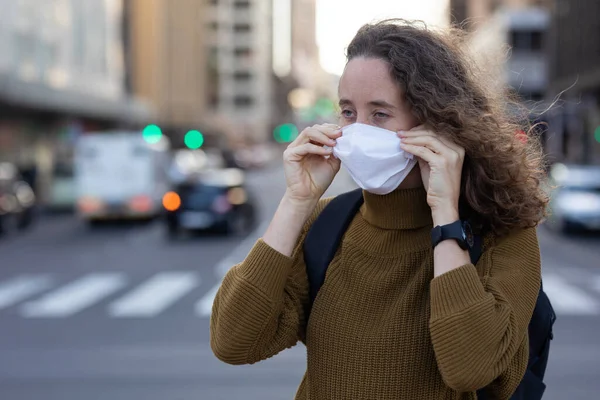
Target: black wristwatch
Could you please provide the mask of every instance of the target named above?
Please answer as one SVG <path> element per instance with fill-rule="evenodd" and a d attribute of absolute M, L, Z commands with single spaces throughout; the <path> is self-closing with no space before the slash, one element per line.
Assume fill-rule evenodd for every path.
<path fill-rule="evenodd" d="M 473 245 L 474 239 L 470 224 L 466 221 L 457 220 L 455 222 L 445 225 L 434 227 L 431 232 L 432 247 L 434 248 L 441 242 L 450 239 L 456 240 L 462 250 L 469 250 Z"/>

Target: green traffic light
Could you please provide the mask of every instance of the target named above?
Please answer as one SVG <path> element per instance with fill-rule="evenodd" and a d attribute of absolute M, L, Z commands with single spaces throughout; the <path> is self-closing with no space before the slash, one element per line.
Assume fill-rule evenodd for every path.
<path fill-rule="evenodd" d="M 187 147 L 191 149 L 198 149 L 203 145 L 204 141 L 204 137 L 202 133 L 196 130 L 191 130 L 186 133 L 186 134 L 184 138 L 184 142 Z"/>
<path fill-rule="evenodd" d="M 290 123 L 286 123 L 276 127 L 273 133 L 275 140 L 279 143 L 287 143 L 291 142 L 296 139 L 299 133 L 297 128 L 294 124 Z"/>
<path fill-rule="evenodd" d="M 151 144 L 155 144 L 159 142 L 161 140 L 162 136 L 162 132 L 161 128 L 156 125 L 152 124 L 145 127 L 142 132 L 142 135 L 145 141 Z"/>
<path fill-rule="evenodd" d="M 598 126 L 595 130 L 594 136 L 596 141 L 600 143 L 600 126 Z"/>

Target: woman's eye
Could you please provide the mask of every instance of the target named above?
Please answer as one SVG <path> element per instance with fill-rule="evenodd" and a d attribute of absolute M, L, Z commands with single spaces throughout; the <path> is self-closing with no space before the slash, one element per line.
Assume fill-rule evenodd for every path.
<path fill-rule="evenodd" d="M 352 118 L 353 114 L 354 113 L 350 110 L 342 110 L 341 115 L 346 118 Z"/>
<path fill-rule="evenodd" d="M 373 115 L 377 118 L 387 118 L 388 116 L 387 114 L 380 112 L 378 112 Z"/>

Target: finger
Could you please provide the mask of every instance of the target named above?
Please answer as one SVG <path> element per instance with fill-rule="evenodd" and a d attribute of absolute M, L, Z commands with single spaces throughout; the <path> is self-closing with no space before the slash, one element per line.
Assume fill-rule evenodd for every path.
<path fill-rule="evenodd" d="M 437 135 L 437 137 L 440 141 L 460 155 L 464 157 L 465 151 L 465 149 L 451 140 L 447 138 Z"/>
<path fill-rule="evenodd" d="M 405 151 L 418 157 L 424 160 L 428 163 L 434 163 L 439 161 L 442 157 L 431 150 L 425 146 L 421 146 L 401 143 L 400 147 Z"/>
<path fill-rule="evenodd" d="M 335 139 L 341 136 L 341 128 L 338 130 L 337 125 L 329 124 L 329 127 L 324 127 L 319 125 L 315 125 L 311 127 L 305 128 L 300 134 L 288 147 L 296 147 L 308 143 L 319 145 L 323 145 L 334 146 L 336 142 L 331 142 L 332 139 Z M 339 134 L 334 132 L 339 131 Z"/>
<path fill-rule="evenodd" d="M 316 125 L 312 128 L 324 134 L 330 138 L 335 139 L 339 138 L 342 134 L 342 129 L 340 126 L 332 124 L 326 124 L 322 125 Z"/>
<path fill-rule="evenodd" d="M 335 131 L 327 128 L 320 127 L 318 128 L 312 128 L 307 130 L 306 134 L 309 139 L 310 143 L 331 146 L 335 146 L 336 142 L 335 140 L 337 137 Z"/>
<path fill-rule="evenodd" d="M 432 130 L 425 129 L 423 130 L 399 131 L 398 136 L 402 138 L 416 137 L 420 137 L 424 135 L 427 136 L 431 136 L 439 140 L 446 146 L 453 150 L 461 156 L 465 154 L 465 149 L 455 143 L 450 139 L 443 137 Z"/>
<path fill-rule="evenodd" d="M 289 149 L 290 155 L 297 157 L 303 157 L 309 154 L 312 154 L 326 156 L 332 154 L 332 149 L 310 143 L 305 143 L 305 144 L 295 147 Z"/>
<path fill-rule="evenodd" d="M 413 136 L 421 134 L 430 131 L 429 127 L 425 124 L 421 124 L 408 130 L 401 130 L 398 132 L 404 134 L 407 136 Z"/>
<path fill-rule="evenodd" d="M 401 139 L 401 143 L 427 147 L 429 149 L 435 153 L 440 154 L 448 154 L 452 149 L 447 146 L 435 136 L 428 136 L 405 137 Z"/>
<path fill-rule="evenodd" d="M 326 123 L 324 124 L 320 125 L 326 127 L 336 130 L 341 128 L 342 127 L 336 124 L 330 123 Z"/>

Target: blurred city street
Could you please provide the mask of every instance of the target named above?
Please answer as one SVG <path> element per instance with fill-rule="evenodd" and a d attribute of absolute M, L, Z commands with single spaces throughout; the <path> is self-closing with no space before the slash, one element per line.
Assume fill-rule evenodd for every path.
<path fill-rule="evenodd" d="M 146 399 L 292 399 L 305 367 L 305 356 L 301 345 L 258 365 L 238 367 L 225 365 L 215 358 L 209 347 L 209 316 L 214 292 L 227 268 L 243 258 L 256 238 L 260 236 L 284 189 L 283 171 L 277 166 L 250 173 L 247 179 L 259 197 L 261 221 L 257 230 L 245 238 L 214 236 L 181 237 L 178 241 L 167 241 L 163 224 L 109 225 L 91 229 L 71 216 L 45 216 L 35 228 L 21 236 L 0 241 L 2 268 L 0 272 L 0 325 L 2 329 L 0 344 L 0 394 L 8 400 L 52 399 L 56 400 L 105 399 L 117 400 Z M 549 233 L 542 227 L 539 232 L 544 262 L 544 283 L 558 314 L 547 381 L 549 385 L 546 400 L 589 399 L 591 394 L 600 392 L 598 359 L 600 354 L 600 235 L 584 235 L 565 238 Z M 334 194 L 354 187 L 349 177 L 341 172 L 328 194 Z"/>
<path fill-rule="evenodd" d="M 491 93 L 506 93 L 517 102 L 501 104 L 522 143 L 539 142 L 548 163 L 543 188 L 554 187 L 548 208 L 552 216 L 538 230 L 543 260 L 543 283 L 557 314 L 547 373 L 545 400 L 586 400 L 600 398 L 600 165 L 600 37 L 586 32 L 600 32 L 600 0 L 371 0 L 367 2 L 339 0 L 0 0 L 3 19 L 0 29 L 0 232 L 0 400 L 148 400 L 293 399 L 307 364 L 302 344 L 254 366 L 230 366 L 216 359 L 209 345 L 209 321 L 215 293 L 229 268 L 243 259 L 268 225 L 285 189 L 281 152 L 307 127 L 328 123 L 346 124 L 338 85 L 347 62 L 348 45 L 363 24 L 389 18 L 419 20 L 434 28 L 460 27 L 466 33 L 460 49 L 469 57 L 464 66 L 490 74 L 484 82 Z M 335 195 L 357 187 L 343 168 L 326 195 Z M 380 125 L 374 117 L 387 114 L 373 108 L 371 125 Z M 455 114 L 455 104 L 449 100 L 446 115 Z M 415 108 L 423 98 L 407 95 Z"/>

